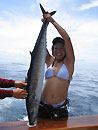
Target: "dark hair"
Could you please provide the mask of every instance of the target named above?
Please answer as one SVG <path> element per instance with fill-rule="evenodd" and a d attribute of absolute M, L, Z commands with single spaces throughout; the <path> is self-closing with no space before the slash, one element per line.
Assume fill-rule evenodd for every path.
<path fill-rule="evenodd" d="M 63 38 L 59 37 L 57 37 L 53 39 L 52 44 L 53 42 L 52 49 L 52 55 L 54 56 L 53 52 L 54 46 L 55 45 L 58 43 L 60 43 L 64 45 L 65 42 Z"/>
<path fill-rule="evenodd" d="M 59 37 L 55 37 L 57 38 L 54 38 L 52 42 L 53 44 L 54 45 L 58 43 L 58 42 L 64 44 L 65 43 L 63 38 Z"/>

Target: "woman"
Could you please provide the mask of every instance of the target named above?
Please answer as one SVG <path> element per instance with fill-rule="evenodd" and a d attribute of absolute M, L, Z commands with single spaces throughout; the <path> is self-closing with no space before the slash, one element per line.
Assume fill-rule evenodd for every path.
<path fill-rule="evenodd" d="M 38 116 L 44 118 L 61 118 L 68 117 L 68 113 L 66 105 L 68 102 L 67 98 L 68 94 L 68 88 L 70 83 L 70 79 L 71 81 L 74 70 L 74 62 L 75 60 L 74 53 L 72 45 L 70 38 L 65 30 L 53 19 L 49 13 L 46 14 L 44 14 L 42 21 L 46 20 L 46 18 L 49 23 L 52 23 L 57 30 L 61 36 L 62 37 L 57 37 L 53 40 L 52 53 L 53 56 L 51 56 L 47 50 L 46 62 L 47 68 L 45 75 L 45 83 L 44 87 L 42 91 L 42 96 L 39 109 L 39 113 Z"/>

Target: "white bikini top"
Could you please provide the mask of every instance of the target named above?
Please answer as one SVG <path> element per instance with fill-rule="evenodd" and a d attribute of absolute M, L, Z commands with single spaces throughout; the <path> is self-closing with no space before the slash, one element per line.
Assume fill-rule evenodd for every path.
<path fill-rule="evenodd" d="M 49 68 L 48 66 L 48 70 L 47 68 L 45 75 L 45 80 L 47 78 L 56 76 L 62 79 L 70 80 L 69 79 L 69 73 L 65 64 L 64 63 L 58 72 L 57 75 L 54 75 L 53 69 L 53 65 L 51 64 Z"/>

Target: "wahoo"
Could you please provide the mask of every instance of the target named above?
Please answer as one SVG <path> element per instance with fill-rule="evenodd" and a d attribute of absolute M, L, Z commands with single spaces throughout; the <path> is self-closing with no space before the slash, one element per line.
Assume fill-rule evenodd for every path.
<path fill-rule="evenodd" d="M 26 87 L 28 94 L 28 96 L 26 100 L 26 105 L 29 122 L 29 125 L 32 126 L 36 125 L 37 121 L 37 118 L 39 106 L 41 95 L 43 84 L 44 75 L 45 67 L 46 48 L 46 41 L 47 25 L 47 20 L 44 22 L 43 23 L 41 29 L 36 42 L 35 45 L 34 49 L 33 50 L 30 54 L 31 54 L 31 58 L 30 67 L 27 74 L 27 87 Z M 40 7 L 41 9 L 43 14 L 46 13 L 46 12 L 40 3 Z M 53 15 L 56 11 L 54 11 L 49 14 Z"/>

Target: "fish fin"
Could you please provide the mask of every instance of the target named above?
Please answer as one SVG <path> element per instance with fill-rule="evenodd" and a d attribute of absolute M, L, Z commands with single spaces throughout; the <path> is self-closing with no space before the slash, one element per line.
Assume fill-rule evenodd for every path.
<path fill-rule="evenodd" d="M 32 57 L 32 52 L 30 50 L 29 52 Z"/>
<path fill-rule="evenodd" d="M 40 7 L 43 14 L 47 13 L 41 4 L 40 3 Z M 56 12 L 57 11 L 54 11 L 50 12 L 50 14 L 51 16 L 55 14 Z"/>
<path fill-rule="evenodd" d="M 40 7 L 43 14 L 47 13 L 46 12 L 42 5 L 40 3 Z"/>
<path fill-rule="evenodd" d="M 56 12 L 57 11 L 54 11 L 50 12 L 50 14 L 51 16 L 55 14 Z"/>

